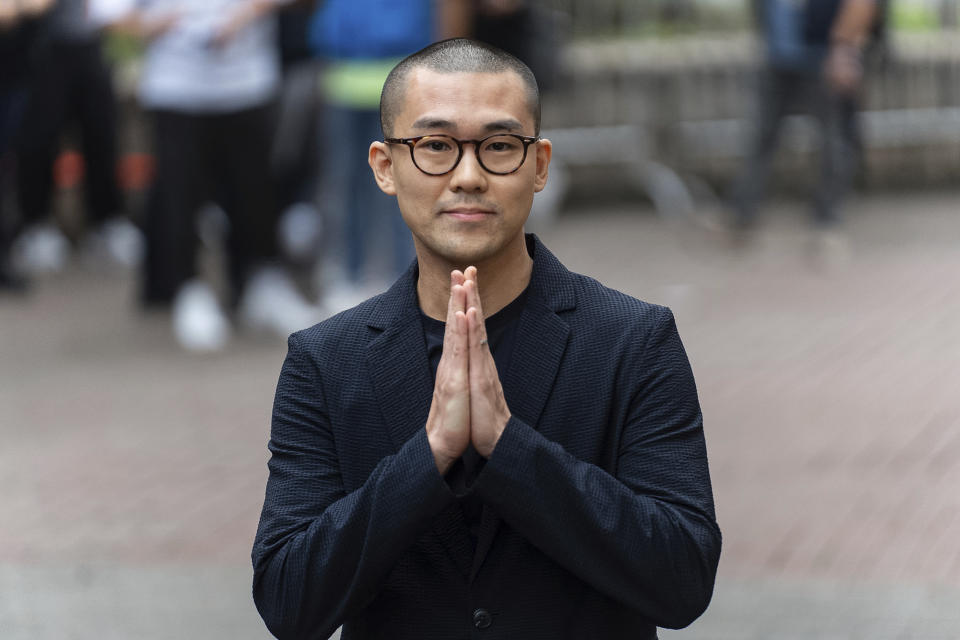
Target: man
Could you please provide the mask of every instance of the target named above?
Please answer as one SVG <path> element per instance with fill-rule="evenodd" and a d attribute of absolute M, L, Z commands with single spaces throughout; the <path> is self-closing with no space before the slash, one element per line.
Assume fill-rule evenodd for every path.
<path fill-rule="evenodd" d="M 741 232 L 756 226 L 759 205 L 768 182 L 783 120 L 791 112 L 810 111 L 818 121 L 820 138 L 820 177 L 813 204 L 814 219 L 822 239 L 834 244 L 841 218 L 838 206 L 849 185 L 854 166 L 855 104 L 863 76 L 861 53 L 876 19 L 878 0 L 755 0 L 755 9 L 766 48 L 766 57 L 759 88 L 759 118 L 746 165 L 733 189 L 734 225 Z"/>
<path fill-rule="evenodd" d="M 693 380 L 670 310 L 640 302 L 566 270 L 538 239 L 522 232 L 535 193 L 546 184 L 552 144 L 539 136 L 539 98 L 532 72 L 515 58 L 478 42 L 457 38 L 432 45 L 397 64 L 384 86 L 380 109 L 386 141 L 371 143 L 368 157 L 379 187 L 394 197 L 413 236 L 418 259 L 389 291 L 290 338 L 274 409 L 267 494 L 253 552 L 255 601 L 270 630 L 279 638 L 326 638 L 341 624 L 344 638 L 656 638 L 656 626 L 683 627 L 701 614 L 710 599 L 720 550 L 699 409 Z"/>

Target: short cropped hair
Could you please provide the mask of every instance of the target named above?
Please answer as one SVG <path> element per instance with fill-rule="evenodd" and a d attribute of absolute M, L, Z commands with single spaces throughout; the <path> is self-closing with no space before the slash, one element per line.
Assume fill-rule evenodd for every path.
<path fill-rule="evenodd" d="M 394 121 L 402 107 L 408 76 L 414 68 L 424 68 L 441 73 L 496 73 L 512 71 L 518 74 L 526 89 L 528 106 L 534 118 L 535 135 L 539 135 L 541 116 L 540 96 L 536 78 L 528 66 L 516 57 L 494 46 L 478 41 L 465 38 L 453 38 L 434 43 L 400 61 L 390 72 L 382 89 L 380 103 L 380 122 L 384 137 L 392 137 Z"/>

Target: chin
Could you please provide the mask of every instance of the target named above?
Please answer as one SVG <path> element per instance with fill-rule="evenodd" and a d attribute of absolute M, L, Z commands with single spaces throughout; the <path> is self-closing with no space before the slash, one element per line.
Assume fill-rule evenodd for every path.
<path fill-rule="evenodd" d="M 448 262 L 463 268 L 483 262 L 496 255 L 500 248 L 487 237 L 479 241 L 469 241 L 446 245 L 440 253 Z"/>
<path fill-rule="evenodd" d="M 488 229 L 464 233 L 455 231 L 439 232 L 418 237 L 415 233 L 414 239 L 419 255 L 429 255 L 447 262 L 456 269 L 488 262 L 508 250 L 513 241 L 514 234 L 504 235 L 503 231 Z M 518 233 L 522 236 L 522 227 Z"/>

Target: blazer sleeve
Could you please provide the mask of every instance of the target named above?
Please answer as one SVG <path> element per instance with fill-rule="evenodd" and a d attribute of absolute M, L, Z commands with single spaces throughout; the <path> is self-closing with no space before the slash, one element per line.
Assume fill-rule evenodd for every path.
<path fill-rule="evenodd" d="M 519 533 L 562 566 L 610 598 L 620 601 L 661 627 L 678 628 L 691 624 L 707 607 L 712 594 L 722 541 L 715 517 L 700 410 L 692 374 L 670 310 L 659 307 L 661 315 L 636 362 L 631 400 L 617 450 L 614 473 L 578 459 L 519 419 L 512 418 L 472 489 Z"/>
<path fill-rule="evenodd" d="M 399 557 L 453 498 L 438 472 L 423 429 L 395 453 L 382 459 L 361 487 L 347 494 L 343 487 L 321 377 L 315 363 L 306 356 L 295 333 L 288 341 L 289 348 L 276 391 L 269 448 L 272 454 L 264 504 L 252 555 L 254 569 L 253 596 L 267 627 L 278 638 L 325 638 L 372 599 Z"/>

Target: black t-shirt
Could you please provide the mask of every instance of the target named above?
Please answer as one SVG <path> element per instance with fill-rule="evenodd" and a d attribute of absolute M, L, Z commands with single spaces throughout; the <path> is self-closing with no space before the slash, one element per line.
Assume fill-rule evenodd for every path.
<path fill-rule="evenodd" d="M 521 294 L 501 310 L 485 320 L 485 325 L 488 343 L 501 379 L 507 371 L 515 342 L 517 328 L 525 305 L 528 290 L 524 290 Z M 468 493 L 468 489 L 482 468 L 485 461 L 470 444 L 462 458 L 454 463 L 449 470 L 446 477 L 448 484 L 458 497 L 475 545 L 482 515 L 482 503 L 474 496 Z M 445 323 L 427 316 L 421 312 L 421 316 L 427 348 L 427 353 L 434 381 L 442 354 Z"/>

